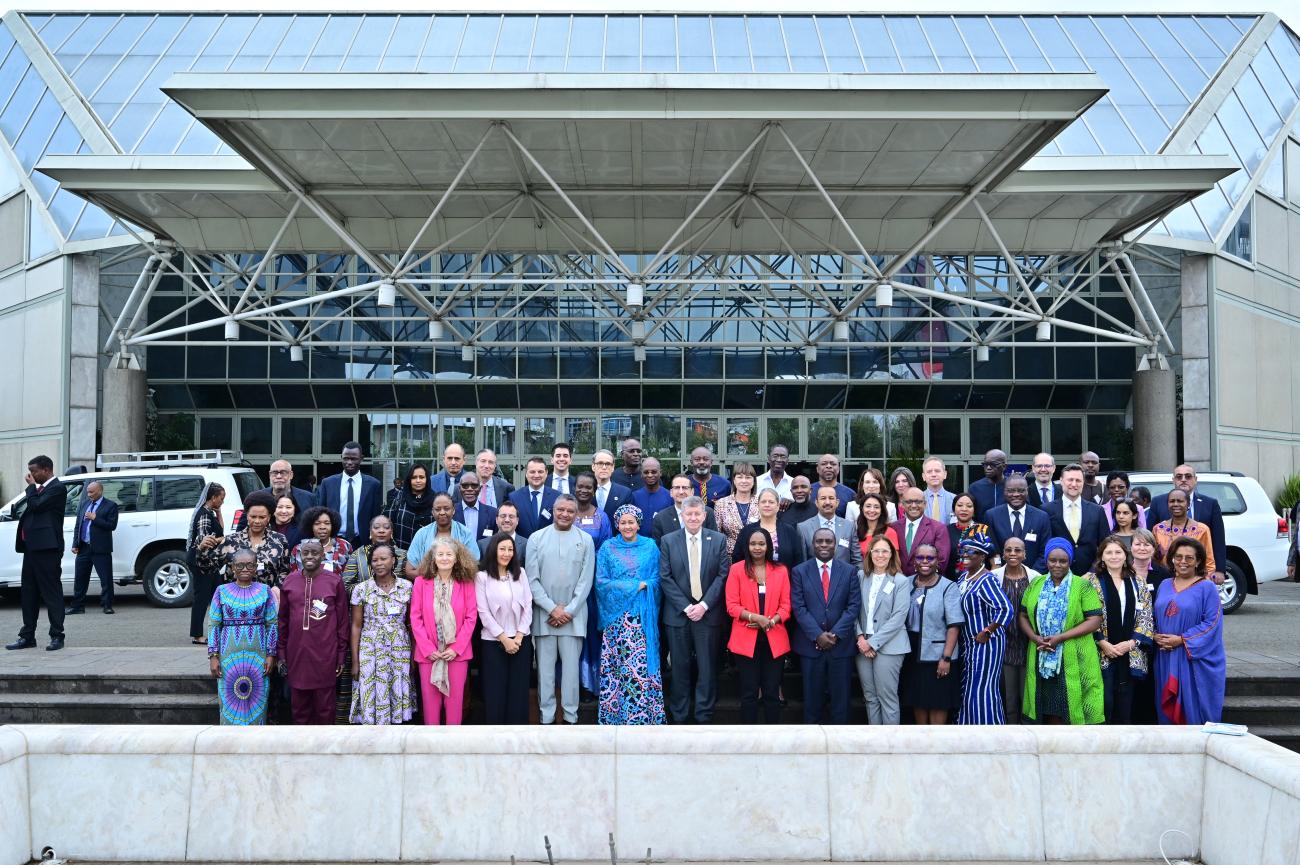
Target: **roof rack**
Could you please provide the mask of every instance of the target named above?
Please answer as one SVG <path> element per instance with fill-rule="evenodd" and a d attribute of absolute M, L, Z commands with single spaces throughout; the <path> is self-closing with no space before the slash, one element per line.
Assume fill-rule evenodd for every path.
<path fill-rule="evenodd" d="M 180 466 L 217 466 L 225 464 L 240 464 L 242 460 L 242 452 L 217 449 L 203 450 L 142 452 L 110 453 L 98 455 L 96 465 L 99 470 L 113 471 L 122 469 L 165 468 Z"/>

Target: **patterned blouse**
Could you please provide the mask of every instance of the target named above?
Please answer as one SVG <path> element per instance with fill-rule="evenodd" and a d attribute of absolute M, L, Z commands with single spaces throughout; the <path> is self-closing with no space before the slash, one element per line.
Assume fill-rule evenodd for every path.
<path fill-rule="evenodd" d="M 1205 549 L 1207 559 L 1206 568 L 1207 573 L 1213 573 L 1217 570 L 1212 540 L 1208 526 L 1188 518 L 1182 527 L 1174 526 L 1171 519 L 1161 522 L 1152 529 L 1157 545 L 1160 559 L 1168 566 L 1167 555 L 1173 540 L 1180 537 L 1188 537 L 1199 541 Z"/>
<path fill-rule="evenodd" d="M 287 541 L 280 533 L 268 530 L 260 546 L 253 547 L 246 527 L 226 535 L 218 545 L 210 549 L 197 551 L 200 566 L 211 572 L 226 570 L 226 581 L 232 581 L 227 566 L 234 553 L 242 549 L 251 549 L 255 554 L 257 562 L 258 580 L 271 586 L 277 586 L 289 572 L 291 565 L 290 552 Z"/>
<path fill-rule="evenodd" d="M 349 541 L 341 537 L 335 537 L 325 553 L 323 560 L 323 568 L 333 572 L 342 577 L 353 554 L 353 548 Z M 292 567 L 301 569 L 300 542 L 292 548 L 291 559 Z"/>
<path fill-rule="evenodd" d="M 1019 610 L 1023 596 L 1031 581 L 1040 574 L 1027 566 L 1022 567 L 1025 575 L 1022 579 L 1010 579 L 1005 575 L 1005 566 L 996 569 L 993 573 L 1000 578 L 1003 591 L 1012 604 L 1014 610 Z M 1012 622 L 1005 630 L 1007 639 L 1004 664 L 1015 667 L 1024 667 L 1026 662 L 1027 646 L 1027 639 L 1020 629 L 1014 618 Z"/>

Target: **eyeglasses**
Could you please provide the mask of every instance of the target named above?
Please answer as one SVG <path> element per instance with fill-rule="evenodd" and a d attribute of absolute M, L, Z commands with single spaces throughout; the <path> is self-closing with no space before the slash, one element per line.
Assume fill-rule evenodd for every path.
<path fill-rule="evenodd" d="M 235 562 L 230 565 L 232 570 L 256 570 L 256 562 Z"/>
<path fill-rule="evenodd" d="M 277 470 L 273 469 L 269 471 L 271 475 L 284 475 L 291 474 L 291 470 Z"/>
<path fill-rule="evenodd" d="M 931 555 L 917 555 L 913 557 L 913 561 L 920 561 L 925 562 L 936 561 L 938 557 Z"/>

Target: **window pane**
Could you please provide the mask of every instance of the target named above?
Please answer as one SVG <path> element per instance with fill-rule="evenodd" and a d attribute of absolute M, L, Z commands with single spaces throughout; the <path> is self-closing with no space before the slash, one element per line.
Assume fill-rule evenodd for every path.
<path fill-rule="evenodd" d="M 321 448 L 323 453 L 341 453 L 342 448 L 345 443 L 354 439 L 354 423 L 351 417 L 346 418 L 329 417 L 321 419 Z"/>
<path fill-rule="evenodd" d="M 467 16 L 437 15 L 434 20 L 424 45 L 424 50 L 417 67 L 420 72 L 447 72 L 452 70 L 453 61 L 460 46 L 462 36 L 466 27 Z"/>
<path fill-rule="evenodd" d="M 529 69 L 533 71 L 563 71 L 567 53 L 571 20 L 569 16 L 541 16 L 538 20 L 532 47 Z"/>
<path fill-rule="evenodd" d="M 758 72 L 789 72 L 790 68 L 779 20 L 774 17 L 757 16 L 748 18 L 747 23 L 749 42 L 753 56 L 754 70 Z"/>
<path fill-rule="evenodd" d="M 992 16 L 989 21 L 997 34 L 1003 48 L 1010 53 L 1018 72 L 1052 71 L 1052 66 L 1032 37 L 1023 18 L 1016 16 Z M 989 52 L 1001 52 L 996 42 L 986 47 Z M 968 38 L 967 43 L 978 52 Z"/>
<path fill-rule="evenodd" d="M 642 19 L 642 70 L 647 72 L 668 71 L 677 71 L 677 64 L 676 30 L 674 18 L 667 16 L 647 16 Z"/>
<path fill-rule="evenodd" d="M 515 453 L 516 437 L 516 420 L 512 417 L 484 417 L 481 422 L 484 446 L 495 451 L 498 457 L 498 468 L 506 478 L 510 478 L 511 472 L 504 464 L 512 459 Z M 582 453 L 590 453 L 590 451 L 578 451 Z"/>
<path fill-rule="evenodd" d="M 752 456 L 758 454 L 759 434 L 758 418 L 727 418 L 727 454 L 733 456 Z"/>
<path fill-rule="evenodd" d="M 314 443 L 313 420 L 309 417 L 286 417 L 281 419 L 281 428 L 280 451 L 287 454 L 314 454 Z"/>
<path fill-rule="evenodd" d="M 713 43 L 719 72 L 752 72 L 748 42 L 743 19 L 736 17 L 714 17 L 712 21 L 713 31 Z"/>
<path fill-rule="evenodd" d="M 346 59 L 343 64 L 341 71 L 374 72 L 379 70 L 381 56 L 397 23 L 396 16 L 367 16 L 362 23 L 352 43 Z"/>
<path fill-rule="evenodd" d="M 1000 418 L 977 418 L 969 418 L 969 448 L 971 453 L 982 456 L 987 451 L 993 449 L 1005 449 L 1002 437 L 1002 426 Z"/>
<path fill-rule="evenodd" d="M 597 431 L 599 424 L 598 419 L 593 416 L 565 416 L 563 426 L 563 431 L 564 440 L 568 442 L 575 453 L 591 454 L 597 447 Z"/>
<path fill-rule="evenodd" d="M 914 17 L 891 17 L 886 18 L 886 26 L 893 39 L 894 46 L 902 61 L 903 69 L 908 72 L 940 72 L 938 63 L 928 43 L 918 20 Z"/>
<path fill-rule="evenodd" d="M 432 16 L 400 16 L 395 26 L 379 68 L 383 71 L 404 72 L 414 71 L 417 67 L 420 53 L 432 23 Z"/>
<path fill-rule="evenodd" d="M 1034 16 L 1027 18 L 1028 26 L 1037 44 L 1044 51 L 1054 70 L 1058 72 L 1077 71 L 1085 71 L 1087 67 L 1055 18 Z M 1013 46 L 1010 50 L 1015 54 Z"/>
<path fill-rule="evenodd" d="M 574 72 L 593 72 L 600 71 L 604 40 L 605 18 L 596 16 L 574 16 L 568 54 L 567 71 Z"/>
<path fill-rule="evenodd" d="M 471 417 L 459 416 L 455 417 L 444 417 L 442 423 L 441 445 L 445 450 L 446 445 L 453 443 L 460 444 L 467 454 L 467 464 L 471 464 L 471 460 L 476 452 L 474 441 L 475 420 Z"/>
<path fill-rule="evenodd" d="M 195 476 L 185 477 L 160 477 L 155 479 L 153 505 L 155 510 L 192 509 L 199 503 L 205 486 L 203 478 Z"/>
<path fill-rule="evenodd" d="M 1050 428 L 1051 452 L 1058 454 L 1071 454 L 1083 452 L 1082 418 L 1068 418 L 1054 417 L 1049 420 Z"/>
<path fill-rule="evenodd" d="M 710 72 L 715 71 L 711 25 L 709 18 L 692 16 L 678 18 L 678 43 L 680 55 L 680 72 Z"/>
<path fill-rule="evenodd" d="M 765 421 L 766 427 L 766 451 L 770 452 L 771 448 L 778 444 L 787 447 L 792 454 L 798 453 L 800 448 L 799 429 L 799 420 L 795 418 L 767 417 Z"/>
<path fill-rule="evenodd" d="M 1043 439 L 1041 419 L 1037 417 L 1021 418 L 1012 417 L 1009 422 L 1010 428 L 1010 454 L 1031 455 L 1041 452 Z"/>
<path fill-rule="evenodd" d="M 864 71 L 862 60 L 850 26 L 849 19 L 843 16 L 821 16 L 816 19 L 817 29 L 829 63 L 831 72 L 859 73 Z"/>
<path fill-rule="evenodd" d="M 809 17 L 797 17 L 787 16 L 782 19 L 786 45 L 790 56 L 793 72 L 825 72 L 827 67 L 813 19 Z"/>
<path fill-rule="evenodd" d="M 928 452 L 938 454 L 962 454 L 961 443 L 961 418 L 929 418 L 929 439 Z"/>
<path fill-rule="evenodd" d="M 272 452 L 272 418 L 242 418 L 240 422 L 240 450 L 246 454 L 268 454 Z"/>
<path fill-rule="evenodd" d="M 824 453 L 838 454 L 842 452 L 840 433 L 839 417 L 819 417 L 809 419 L 808 432 L 808 456 L 815 458 Z"/>
<path fill-rule="evenodd" d="M 609 72 L 640 71 L 640 19 L 634 16 L 614 15 L 607 18 L 605 49 L 604 69 Z"/>
<path fill-rule="evenodd" d="M 976 72 L 975 64 L 951 17 L 927 16 L 922 21 L 924 29 L 937 56 L 941 70 L 945 72 Z"/>
<path fill-rule="evenodd" d="M 653 414 L 645 416 L 640 434 L 644 453 L 649 455 L 676 454 L 681 452 L 682 428 L 682 419 L 680 415 L 662 415 Z M 615 446 L 616 462 L 622 464 Z"/>
<path fill-rule="evenodd" d="M 501 25 L 501 15 L 483 16 L 476 15 L 470 17 L 459 51 L 454 68 L 456 72 L 481 71 L 488 71 Z"/>
<path fill-rule="evenodd" d="M 922 417 L 918 415 L 897 415 L 890 417 L 888 425 L 888 456 L 894 460 L 918 459 L 922 457 L 924 449 L 922 434 Z"/>
<path fill-rule="evenodd" d="M 228 417 L 200 417 L 199 422 L 199 437 L 198 448 L 203 449 L 230 449 L 233 438 L 233 419 Z"/>
<path fill-rule="evenodd" d="M 1264 144 L 1271 144 L 1283 126 L 1283 119 L 1251 71 L 1247 70 L 1238 81 L 1234 91 L 1240 99 L 1248 117 L 1252 121 Z M 1289 102 L 1294 106 L 1294 98 Z"/>
<path fill-rule="evenodd" d="M 688 453 L 696 447 L 705 446 L 710 448 L 714 453 L 718 453 L 719 423 L 715 417 L 693 418 L 688 417 L 686 421 L 686 441 L 684 453 Z"/>
<path fill-rule="evenodd" d="M 884 457 L 885 419 L 883 415 L 856 415 L 848 418 L 848 452 L 851 459 L 880 460 Z"/>
<path fill-rule="evenodd" d="M 550 454 L 556 441 L 556 422 L 554 418 L 527 417 L 523 422 L 523 439 L 524 455 L 543 454 Z"/>

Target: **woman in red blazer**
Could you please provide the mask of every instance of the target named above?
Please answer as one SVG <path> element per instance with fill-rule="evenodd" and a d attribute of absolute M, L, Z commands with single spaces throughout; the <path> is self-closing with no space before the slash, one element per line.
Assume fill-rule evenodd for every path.
<path fill-rule="evenodd" d="M 414 581 L 410 613 L 410 625 L 415 644 L 415 659 L 419 673 L 424 724 L 441 725 L 444 709 L 446 725 L 462 724 L 465 687 L 472 650 L 472 640 L 478 617 L 476 589 L 476 565 L 463 544 L 439 536 L 435 539 L 424 559 L 416 566 L 420 574 Z"/>
<path fill-rule="evenodd" d="M 760 694 L 765 724 L 780 723 L 781 708 L 779 698 L 784 661 L 780 659 L 791 650 L 785 622 L 790 618 L 791 602 L 789 572 L 785 565 L 773 561 L 771 537 L 767 530 L 757 526 L 748 537 L 744 558 L 731 566 L 726 583 L 726 607 L 733 624 L 728 647 L 735 655 L 741 686 L 741 715 L 743 723 L 758 723 Z"/>

